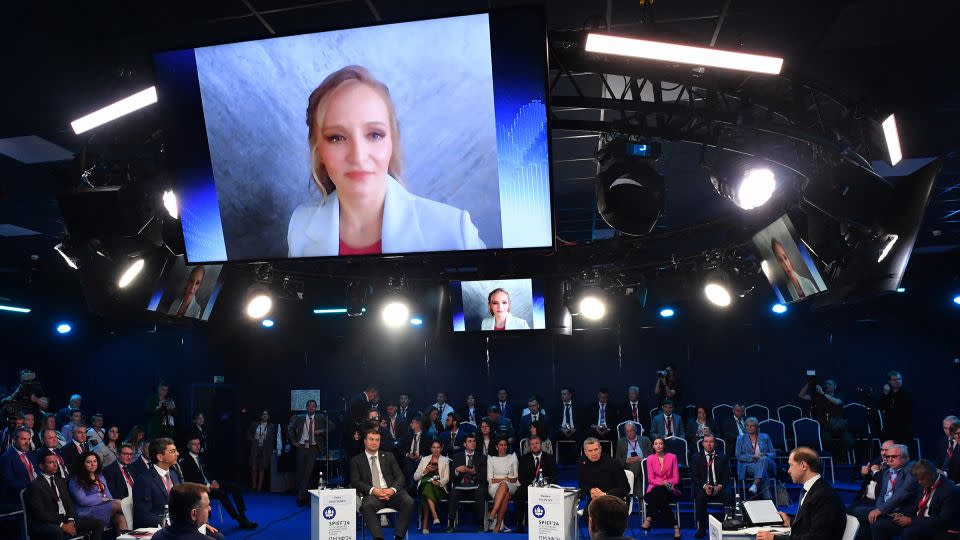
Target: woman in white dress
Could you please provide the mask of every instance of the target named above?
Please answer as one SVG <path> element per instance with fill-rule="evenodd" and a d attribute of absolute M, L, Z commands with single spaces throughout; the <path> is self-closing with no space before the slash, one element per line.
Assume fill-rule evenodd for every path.
<path fill-rule="evenodd" d="M 518 460 L 516 454 L 509 452 L 509 443 L 506 437 L 498 437 L 487 461 L 487 479 L 490 495 L 493 499 L 493 506 L 487 520 L 492 523 L 490 528 L 495 532 L 500 532 L 503 527 L 503 522 L 510 498 L 516 491 L 518 487 Z"/>

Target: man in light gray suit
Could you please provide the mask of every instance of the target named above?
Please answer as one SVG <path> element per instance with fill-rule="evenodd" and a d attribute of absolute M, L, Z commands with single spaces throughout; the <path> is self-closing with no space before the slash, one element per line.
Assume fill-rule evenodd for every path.
<path fill-rule="evenodd" d="M 625 437 L 618 440 L 615 456 L 621 467 L 632 472 L 634 476 L 634 494 L 639 497 L 643 496 L 643 486 L 640 480 L 641 474 L 642 460 L 653 453 L 651 441 L 648 437 L 639 435 L 637 426 L 633 421 L 629 421 L 624 425 Z"/>
<path fill-rule="evenodd" d="M 322 414 L 317 414 L 317 401 L 310 399 L 306 405 L 306 413 L 293 416 L 287 427 L 288 436 L 291 443 L 296 449 L 297 506 L 304 506 L 308 504 L 308 490 L 311 484 L 313 471 L 319 451 L 326 448 L 326 439 L 328 432 L 334 428 L 333 424 Z"/>

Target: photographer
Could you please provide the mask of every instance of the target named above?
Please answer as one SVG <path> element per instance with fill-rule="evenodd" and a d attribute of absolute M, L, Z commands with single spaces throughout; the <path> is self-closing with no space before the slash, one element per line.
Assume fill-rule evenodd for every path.
<path fill-rule="evenodd" d="M 888 374 L 888 382 L 882 386 L 882 395 L 877 407 L 883 414 L 884 425 L 880 438 L 896 440 L 901 443 L 905 443 L 913 439 L 912 419 L 913 415 L 913 399 L 909 392 L 903 389 L 903 378 L 901 372 L 891 370 Z"/>
<path fill-rule="evenodd" d="M 13 392 L 0 400 L 3 408 L 3 423 L 6 424 L 24 410 L 31 412 L 38 418 L 40 411 L 47 407 L 48 402 L 37 378 L 36 373 L 30 370 L 24 369 L 19 372 L 19 384 Z"/>
<path fill-rule="evenodd" d="M 147 428 L 147 438 L 172 437 L 174 432 L 174 426 L 175 422 L 174 418 L 176 407 L 174 400 L 169 397 L 169 387 L 164 381 L 158 384 L 157 395 L 148 399 L 146 409 L 148 417 Z"/>
<path fill-rule="evenodd" d="M 817 383 L 816 377 L 812 376 L 798 394 L 800 398 L 811 402 L 811 416 L 821 424 L 821 437 L 827 441 L 827 447 L 836 460 L 846 459 L 847 452 L 855 443 L 853 436 L 848 430 L 848 424 L 843 411 L 843 401 L 836 393 L 837 387 L 836 382 L 831 379 L 825 380 L 822 385 Z"/>
<path fill-rule="evenodd" d="M 656 372 L 657 378 L 654 391 L 658 407 L 662 406 L 663 402 L 668 399 L 673 401 L 678 411 L 683 412 L 683 408 L 681 404 L 681 399 L 679 385 L 676 371 L 673 365 L 667 363 L 663 370 Z"/>

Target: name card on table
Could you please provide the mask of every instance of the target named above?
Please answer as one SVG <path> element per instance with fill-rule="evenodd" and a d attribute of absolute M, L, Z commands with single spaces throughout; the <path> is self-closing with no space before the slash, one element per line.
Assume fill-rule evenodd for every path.
<path fill-rule="evenodd" d="M 529 533 L 528 537 L 532 540 L 567 540 L 571 537 L 569 524 L 571 519 L 570 509 L 566 503 L 565 490 L 553 488 L 539 488 L 529 487 L 528 492 L 528 515 Z"/>
<path fill-rule="evenodd" d="M 328 489 L 326 490 L 310 490 L 311 498 L 311 540 L 356 540 L 357 495 L 355 489 Z"/>

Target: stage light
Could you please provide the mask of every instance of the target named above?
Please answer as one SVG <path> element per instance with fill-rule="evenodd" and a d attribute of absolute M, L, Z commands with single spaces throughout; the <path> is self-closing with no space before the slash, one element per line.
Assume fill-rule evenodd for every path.
<path fill-rule="evenodd" d="M 665 202 L 665 179 L 654 166 L 660 155 L 660 145 L 654 143 L 644 144 L 619 134 L 604 134 L 597 152 L 598 167 L 595 185 L 598 212 L 606 223 L 621 233 L 639 236 L 647 234 L 652 231 L 663 211 Z"/>
<path fill-rule="evenodd" d="M 590 52 L 633 57 L 659 61 L 687 64 L 695 66 L 704 66 L 776 75 L 780 73 L 783 63 L 783 58 L 714 49 L 600 34 L 589 33 L 586 40 L 585 51 Z"/>
<path fill-rule="evenodd" d="M 906 288 L 902 287 L 898 287 L 896 290 L 897 293 L 901 293 L 901 294 L 906 292 Z"/>
<path fill-rule="evenodd" d="M 8 305 L 4 305 L 0 304 L 0 311 L 3 311 L 16 313 L 29 314 L 31 311 L 31 309 L 22 307 Z"/>
<path fill-rule="evenodd" d="M 173 190 L 168 190 L 163 193 L 162 199 L 164 206 L 171 218 L 175 219 L 179 219 L 178 202 L 176 194 Z"/>
<path fill-rule="evenodd" d="M 419 318 L 415 317 L 410 319 L 410 324 L 415 326 L 419 326 L 423 324 L 423 320 Z"/>
<path fill-rule="evenodd" d="M 579 314 L 590 320 L 598 320 L 604 318 L 606 311 L 606 305 L 602 298 L 591 294 L 582 297 L 579 303 Z"/>
<path fill-rule="evenodd" d="M 76 134 L 80 134 L 152 104 L 157 102 L 156 88 L 152 86 L 146 89 L 71 122 L 72 127 Z"/>
<path fill-rule="evenodd" d="M 272 328 L 275 324 L 273 320 L 269 319 L 264 319 L 261 321 L 261 325 L 266 328 Z"/>
<path fill-rule="evenodd" d="M 732 297 L 730 291 L 726 286 L 716 283 L 707 283 L 704 288 L 704 293 L 709 302 L 719 307 L 728 307 L 732 301 Z"/>
<path fill-rule="evenodd" d="M 742 158 L 733 158 L 721 157 L 711 169 L 710 180 L 716 191 L 744 210 L 751 210 L 764 205 L 771 199 L 777 188 L 776 174 L 767 166 L 752 163 Z"/>
<path fill-rule="evenodd" d="M 138 258 L 131 263 L 123 272 L 118 282 L 118 288 L 125 288 L 131 284 L 139 275 L 142 271 L 145 265 L 144 260 Z"/>
<path fill-rule="evenodd" d="M 898 162 L 902 160 L 902 151 L 895 116 L 896 115 L 892 114 L 882 122 L 882 127 L 888 151 L 889 159 L 892 166 L 895 166 Z"/>
<path fill-rule="evenodd" d="M 953 297 L 953 302 L 956 304 L 960 305 L 960 295 Z"/>
<path fill-rule="evenodd" d="M 75 269 L 79 269 L 79 260 L 75 257 L 68 255 L 68 248 L 62 243 L 60 243 L 54 246 L 54 250 L 58 252 L 70 268 Z"/>
<path fill-rule="evenodd" d="M 888 255 L 898 240 L 898 235 L 894 234 L 888 234 L 883 241 L 883 247 L 880 251 L 877 262 L 879 263 L 883 261 Z"/>
<path fill-rule="evenodd" d="M 271 311 L 273 303 L 272 297 L 264 293 L 257 293 L 252 296 L 248 302 L 246 308 L 246 313 L 248 317 L 255 319 L 262 319 Z"/>
<path fill-rule="evenodd" d="M 70 324 L 63 322 L 65 323 L 59 323 L 56 327 L 56 331 L 60 334 L 66 334 L 71 332 L 72 328 Z"/>
<path fill-rule="evenodd" d="M 780 303 L 776 303 L 771 307 L 771 311 L 776 314 L 780 315 L 786 313 L 788 309 L 786 305 Z"/>
<path fill-rule="evenodd" d="M 394 328 L 399 328 L 409 321 L 410 315 L 408 306 L 402 302 L 397 300 L 387 301 L 382 310 L 381 316 L 384 323 L 387 327 Z"/>
<path fill-rule="evenodd" d="M 675 314 L 675 310 L 671 308 L 663 308 L 659 313 L 659 315 L 663 318 L 670 318 L 674 316 Z"/>
<path fill-rule="evenodd" d="M 347 314 L 347 308 L 318 308 L 313 310 L 314 314 L 322 315 L 331 314 Z"/>

